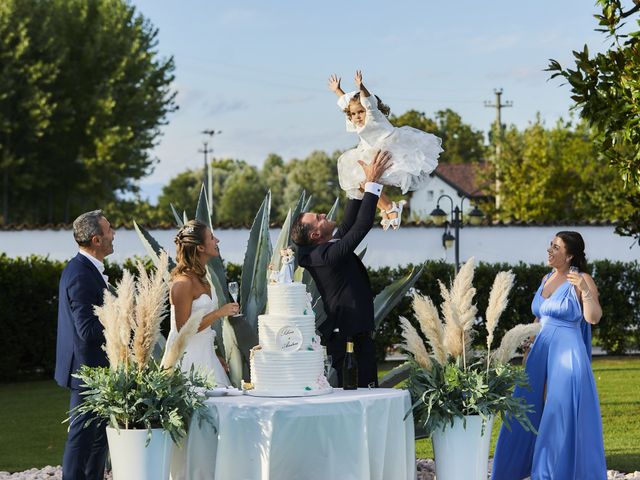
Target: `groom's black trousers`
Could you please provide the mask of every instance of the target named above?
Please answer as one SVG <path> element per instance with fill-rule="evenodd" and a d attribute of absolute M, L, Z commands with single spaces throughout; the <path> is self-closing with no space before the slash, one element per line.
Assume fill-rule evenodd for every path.
<path fill-rule="evenodd" d="M 375 355 L 375 345 L 372 336 L 372 332 L 364 332 L 351 337 L 354 343 L 354 351 L 356 358 L 358 370 L 358 387 L 378 386 L 376 358 Z M 333 332 L 326 343 L 327 350 L 327 354 L 332 357 L 332 366 L 337 371 L 339 383 L 338 386 L 342 388 L 343 382 L 343 377 L 342 373 L 344 358 L 346 354 L 346 347 L 347 337 L 339 332 Z"/>

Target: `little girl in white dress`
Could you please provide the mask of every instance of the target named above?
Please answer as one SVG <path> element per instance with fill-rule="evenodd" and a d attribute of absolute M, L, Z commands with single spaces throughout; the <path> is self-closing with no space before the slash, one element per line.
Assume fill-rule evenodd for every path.
<path fill-rule="evenodd" d="M 329 87 L 339 97 L 338 105 L 346 115 L 346 129 L 350 132 L 356 132 L 360 139 L 358 146 L 343 153 L 338 160 L 338 172 L 340 185 L 350 198 L 359 199 L 363 197 L 362 184 L 365 178 L 364 172 L 358 161 L 371 162 L 377 150 L 386 150 L 392 154 L 392 165 L 381 177 L 381 184 L 400 187 L 403 194 L 418 189 L 429 181 L 429 174 L 436 168 L 438 156 L 442 152 L 441 139 L 432 134 L 407 126 L 396 128 L 388 121 L 389 107 L 383 104 L 377 96 L 372 96 L 364 86 L 361 71 L 356 71 L 355 80 L 358 91 L 346 93 L 340 88 L 340 78 L 333 74 L 329 80 Z M 402 210 L 407 201 L 403 200 L 397 203 L 393 202 L 391 208 L 381 209 L 381 224 L 386 231 L 390 225 L 394 230 L 400 226 Z"/>

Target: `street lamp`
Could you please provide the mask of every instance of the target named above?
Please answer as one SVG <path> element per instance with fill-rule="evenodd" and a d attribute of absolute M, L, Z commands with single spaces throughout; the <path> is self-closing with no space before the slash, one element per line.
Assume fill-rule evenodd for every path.
<path fill-rule="evenodd" d="M 430 214 L 433 223 L 438 226 L 444 225 L 445 230 L 442 237 L 442 243 L 445 250 L 455 245 L 455 271 L 457 275 L 459 267 L 459 257 L 460 229 L 463 228 L 464 217 L 463 212 L 463 202 L 469 198 L 463 195 L 459 206 L 455 205 L 453 200 L 449 195 L 443 194 L 437 199 L 436 207 Z M 475 206 L 468 215 L 470 225 L 479 225 L 485 216 L 481 210 Z M 451 204 L 450 216 L 451 220 L 447 221 L 449 216 L 445 211 L 441 209 L 439 203 L 442 198 L 447 198 Z M 452 234 L 450 228 L 454 228 L 454 234 Z"/>

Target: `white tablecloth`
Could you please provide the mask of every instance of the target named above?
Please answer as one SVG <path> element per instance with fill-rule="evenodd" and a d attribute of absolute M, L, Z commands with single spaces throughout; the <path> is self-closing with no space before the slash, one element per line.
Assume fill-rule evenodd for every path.
<path fill-rule="evenodd" d="M 329 479 L 354 480 L 413 480 L 416 476 L 413 416 L 403 419 L 411 404 L 408 391 L 394 389 L 360 389 L 354 392 L 335 389 L 332 394 L 314 397 L 282 398 L 265 398 L 245 396 L 211 398 L 207 402 L 218 432 L 206 423 L 200 426 L 194 420 L 182 454 L 187 480 L 325 480 Z"/>

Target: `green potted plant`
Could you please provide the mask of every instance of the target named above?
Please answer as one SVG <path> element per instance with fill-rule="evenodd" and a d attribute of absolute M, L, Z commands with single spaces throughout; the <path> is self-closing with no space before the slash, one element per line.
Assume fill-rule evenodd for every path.
<path fill-rule="evenodd" d="M 497 275 L 491 290 L 485 321 L 487 332 L 487 351 L 478 352 L 472 351 L 473 326 L 476 321 L 477 308 L 472 301 L 476 291 L 473 286 L 474 262 L 472 257 L 461 269 L 449 289 L 440 283 L 443 302 L 441 306 L 443 321 L 431 299 L 418 294 L 414 295 L 413 308 L 421 330 L 427 340 L 428 348 L 419 333 L 407 319 L 401 318 L 405 348 L 409 355 L 410 372 L 407 386 L 413 401 L 412 409 L 416 422 L 432 437 L 436 466 L 436 475 L 439 480 L 456 480 L 462 478 L 473 480 L 486 480 L 491 429 L 495 416 L 499 415 L 506 424 L 515 419 L 526 429 L 533 429 L 527 414 L 531 412 L 531 406 L 511 395 L 514 386 L 527 386 L 527 376 L 522 368 L 509 363 L 523 340 L 536 335 L 540 327 L 537 323 L 518 325 L 505 334 L 500 346 L 495 352 L 491 351 L 494 332 L 500 316 L 506 307 L 514 276 L 511 272 L 501 272 Z"/>
<path fill-rule="evenodd" d="M 104 328 L 106 351 L 110 367 L 82 367 L 75 376 L 81 379 L 86 388 L 83 401 L 76 409 L 79 413 L 92 413 L 94 421 L 107 421 L 107 434 L 114 480 L 139 479 L 168 479 L 172 444 L 177 443 L 184 437 L 191 419 L 197 414 L 201 420 L 211 420 L 204 402 L 204 390 L 212 387 L 209 380 L 192 371 L 187 374 L 175 367 L 181 358 L 187 341 L 198 329 L 198 320 L 190 319 L 180 331 L 175 341 L 168 345 L 160 362 L 151 355 L 160 336 L 160 326 L 167 313 L 168 281 L 168 257 L 163 252 L 160 256 L 156 272 L 148 275 L 142 264 L 138 263 L 138 281 L 126 270 L 115 292 L 105 291 L 104 305 L 94 309 Z"/>

